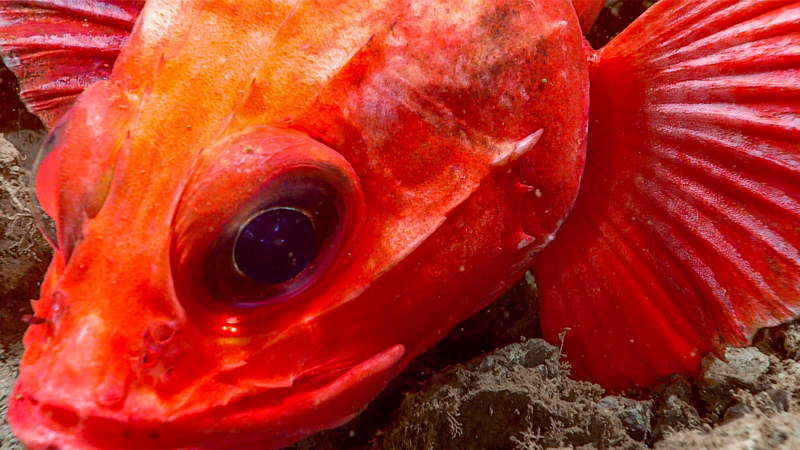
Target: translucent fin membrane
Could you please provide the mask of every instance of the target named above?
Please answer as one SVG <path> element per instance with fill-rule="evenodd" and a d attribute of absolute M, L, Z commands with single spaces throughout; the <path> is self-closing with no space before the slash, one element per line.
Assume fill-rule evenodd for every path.
<path fill-rule="evenodd" d="M 575 208 L 551 246 L 536 261 L 534 270 L 540 289 L 544 334 L 552 342 L 568 326 L 564 347 L 577 376 L 614 388 L 648 385 L 673 372 L 696 373 L 703 354 L 730 345 L 746 345 L 758 329 L 794 318 L 800 306 L 800 65 L 800 4 L 796 1 L 741 1 L 662 0 L 593 57 L 591 69 L 591 105 L 589 151 L 584 178 Z"/>

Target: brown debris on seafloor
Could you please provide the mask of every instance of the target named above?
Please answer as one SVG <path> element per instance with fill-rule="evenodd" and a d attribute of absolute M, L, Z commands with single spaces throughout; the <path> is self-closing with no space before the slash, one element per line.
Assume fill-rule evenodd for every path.
<path fill-rule="evenodd" d="M 4 135 L 0 133 L 0 450 L 16 450 L 21 448 L 14 438 L 6 422 L 7 398 L 17 374 L 17 368 L 23 351 L 22 338 L 26 325 L 21 319 L 26 314 L 31 314 L 30 299 L 38 296 L 39 285 L 51 257 L 52 251 L 37 229 L 29 207 L 26 168 L 26 155 L 22 155 L 17 148 L 37 148 L 43 133 L 22 130 Z"/>
<path fill-rule="evenodd" d="M 297 444 L 296 449 L 360 449 L 375 448 L 396 450 L 417 449 L 542 449 L 549 448 L 602 449 L 747 449 L 800 449 L 800 362 L 794 359 L 800 351 L 800 324 L 795 323 L 769 330 L 755 347 L 727 349 L 724 360 L 712 355 L 706 357 L 702 374 L 693 382 L 677 377 L 648 392 L 628 392 L 629 397 L 605 396 L 599 386 L 570 379 L 557 348 L 537 339 L 509 345 L 490 354 L 443 370 L 405 393 L 402 403 L 392 414 L 392 420 L 379 431 L 370 431 L 364 419 L 377 412 L 374 405 L 352 423 L 340 429 L 322 433 Z"/>
<path fill-rule="evenodd" d="M 37 228 L 29 205 L 25 158 L 5 135 L 0 134 L 0 267 L 4 267 L 0 274 L 0 297 L 30 297 L 38 295 L 38 282 L 41 278 L 52 253 L 49 247 Z M 19 145 L 38 146 L 42 133 L 24 131 L 7 136 Z"/>
<path fill-rule="evenodd" d="M 436 376 L 424 391 L 408 395 L 399 410 L 400 419 L 393 422 L 375 441 L 381 449 L 402 450 L 445 448 L 462 449 L 513 448 L 526 449 L 592 446 L 597 448 L 646 449 L 644 441 L 651 428 L 652 401 L 637 401 L 620 397 L 602 397 L 603 391 L 598 385 L 569 379 L 561 361 L 559 349 L 539 339 L 534 339 L 502 348 L 485 357 L 446 370 Z"/>
<path fill-rule="evenodd" d="M 711 355 L 705 359 L 703 371 L 695 384 L 697 391 L 694 402 L 703 410 L 703 425 L 675 433 L 664 441 L 655 443 L 655 448 L 660 450 L 697 449 L 742 449 L 755 450 L 800 448 L 800 349 L 800 322 L 796 322 L 764 331 L 754 347 L 726 349 L 724 360 Z"/>

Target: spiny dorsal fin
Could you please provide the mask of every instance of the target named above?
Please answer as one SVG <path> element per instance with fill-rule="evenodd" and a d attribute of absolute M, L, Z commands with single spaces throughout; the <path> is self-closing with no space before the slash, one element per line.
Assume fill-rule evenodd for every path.
<path fill-rule="evenodd" d="M 653 384 L 657 378 L 675 372 L 696 373 L 703 354 L 730 345 L 746 345 L 758 329 L 792 319 L 800 308 L 800 13 L 800 2 L 767 0 L 662 0 L 592 58 L 591 68 L 591 105 L 589 151 L 583 183 L 573 212 L 551 246 L 538 257 L 533 268 L 539 288 L 545 338 L 557 342 L 559 333 L 569 327 L 563 346 L 578 376 L 614 388 Z"/>
<path fill-rule="evenodd" d="M 140 11 L 144 4 L 144 0 L 100 0 L 96 1 L 60 0 L 36 0 L 22 1 L 0 0 L 0 54 L 8 68 L 14 72 L 20 82 L 20 96 L 32 112 L 40 116 L 48 127 L 52 127 L 72 104 L 79 93 L 96 81 L 108 78 L 119 51 L 126 40 Z"/>

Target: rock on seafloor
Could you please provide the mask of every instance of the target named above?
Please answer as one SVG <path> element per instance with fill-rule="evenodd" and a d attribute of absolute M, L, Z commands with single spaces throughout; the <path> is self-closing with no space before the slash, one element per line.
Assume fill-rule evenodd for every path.
<path fill-rule="evenodd" d="M 482 358 L 461 365 L 448 368 L 435 376 L 424 390 L 407 396 L 399 410 L 400 419 L 393 422 L 376 441 L 380 448 L 402 450 L 433 448 L 481 449 L 492 448 L 525 449 L 591 446 L 602 448 L 643 449 L 645 437 L 650 434 L 652 401 L 639 401 L 618 397 L 602 397 L 603 391 L 598 385 L 569 379 L 559 349 L 539 339 L 509 345 Z"/>

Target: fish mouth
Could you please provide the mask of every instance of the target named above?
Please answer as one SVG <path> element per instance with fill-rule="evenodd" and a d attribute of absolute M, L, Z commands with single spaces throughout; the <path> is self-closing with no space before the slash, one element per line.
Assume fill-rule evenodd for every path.
<path fill-rule="evenodd" d="M 32 393 L 26 391 L 23 380 L 17 379 L 10 397 L 7 418 L 10 426 L 27 450 L 139 450 L 145 448 L 149 450 L 185 449 L 224 450 L 259 448 L 265 450 L 281 448 L 318 431 L 336 427 L 352 419 L 402 368 L 400 362 L 405 352 L 404 346 L 397 344 L 365 360 L 334 380 L 315 389 L 298 392 L 284 391 L 286 395 L 265 404 L 262 393 L 226 406 L 211 408 L 207 411 L 172 422 L 134 420 L 132 411 L 108 411 L 114 418 L 91 415 L 84 416 L 77 410 L 67 405 L 56 405 L 42 401 Z"/>
<path fill-rule="evenodd" d="M 140 448 L 149 443 L 156 448 L 167 448 L 184 447 L 158 427 L 144 424 L 124 424 L 117 420 L 92 416 L 82 417 L 76 410 L 66 406 L 58 406 L 40 401 L 33 395 L 24 392 L 23 384 L 18 380 L 15 384 L 9 401 L 7 417 L 9 424 L 26 450 L 106 450 L 111 448 L 123 450 Z M 186 443 L 187 439 L 184 435 L 181 440 Z M 170 446 L 174 443 L 179 445 Z"/>
<path fill-rule="evenodd" d="M 202 425 L 193 428 L 190 422 L 178 424 L 172 423 L 162 423 L 124 422 L 118 419 L 93 416 L 82 417 L 77 410 L 66 406 L 58 406 L 40 401 L 34 396 L 23 392 L 22 385 L 18 382 L 9 401 L 7 418 L 10 426 L 26 450 L 165 450 L 169 449 L 228 450 L 259 448 L 269 449 L 282 447 L 303 438 L 307 433 L 299 434 L 290 430 L 277 431 L 272 429 L 264 430 L 208 429 Z"/>

